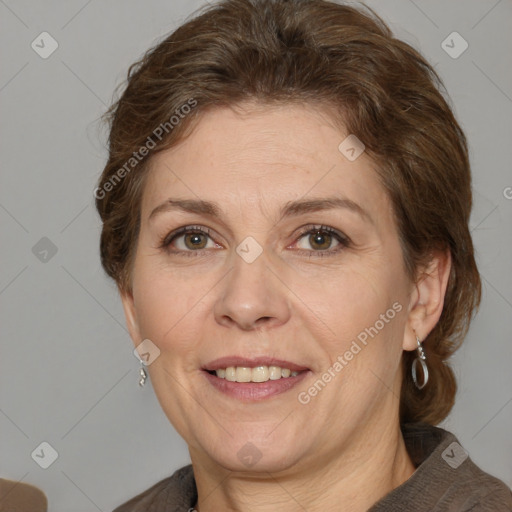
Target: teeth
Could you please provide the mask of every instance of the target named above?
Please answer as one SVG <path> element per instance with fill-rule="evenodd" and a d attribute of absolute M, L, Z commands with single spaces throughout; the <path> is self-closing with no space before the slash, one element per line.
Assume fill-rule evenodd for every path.
<path fill-rule="evenodd" d="M 236 381 L 239 382 L 250 382 L 252 378 L 252 369 L 247 367 L 236 367 Z"/>
<path fill-rule="evenodd" d="M 281 368 L 277 366 L 270 366 L 269 369 L 269 376 L 270 380 L 276 380 L 281 378 Z"/>
<path fill-rule="evenodd" d="M 277 380 L 281 378 L 295 377 L 300 373 L 297 371 L 292 371 L 287 368 L 283 368 L 276 366 L 259 366 L 254 368 L 246 367 L 229 367 L 225 369 L 216 369 L 216 376 L 220 378 L 224 378 L 229 381 L 234 382 L 265 382 L 269 380 Z"/>
<path fill-rule="evenodd" d="M 258 366 L 260 367 L 256 367 L 251 370 L 251 380 L 254 382 L 265 382 L 269 380 L 269 368 L 265 366 Z"/>

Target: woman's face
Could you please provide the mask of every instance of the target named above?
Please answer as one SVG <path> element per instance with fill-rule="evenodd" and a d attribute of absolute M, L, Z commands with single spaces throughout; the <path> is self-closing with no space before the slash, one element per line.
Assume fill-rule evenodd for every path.
<path fill-rule="evenodd" d="M 403 259 L 390 202 L 365 152 L 354 160 L 359 149 L 348 141 L 338 149 L 348 134 L 340 132 L 320 111 L 298 106 L 248 107 L 244 115 L 225 108 L 205 113 L 190 137 L 175 147 L 154 156 L 143 196 L 140 232 L 132 274 L 133 294 L 122 297 L 135 345 L 148 338 L 161 352 L 148 368 L 155 392 L 166 415 L 188 444 L 193 457 L 234 470 L 273 471 L 312 466 L 369 439 L 368 435 L 397 422 L 401 356 L 404 349 L 413 287 L 404 270 Z"/>

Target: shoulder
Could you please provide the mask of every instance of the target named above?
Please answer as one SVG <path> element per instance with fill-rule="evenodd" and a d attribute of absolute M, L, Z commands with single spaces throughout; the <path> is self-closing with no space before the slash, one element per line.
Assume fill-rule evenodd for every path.
<path fill-rule="evenodd" d="M 148 489 L 116 508 L 113 512 L 188 512 L 196 502 L 197 494 L 193 472 L 192 465 L 188 465 L 179 469 L 171 476 L 160 481 Z"/>
<path fill-rule="evenodd" d="M 494 512 L 512 512 L 512 491 L 501 481 L 482 471 L 469 461 L 476 470 L 468 472 L 468 479 L 464 481 L 464 476 L 462 473 L 457 482 L 453 482 L 447 490 L 445 495 L 439 500 L 439 510 L 467 512 L 465 511 Z"/>
<path fill-rule="evenodd" d="M 497 478 L 485 472 L 481 469 L 468 457 L 460 466 L 461 471 L 457 473 L 457 477 L 454 481 L 446 498 L 453 496 L 454 502 L 459 503 L 464 506 L 460 510 L 477 510 L 483 512 L 512 512 L 512 491 L 506 484 Z M 447 456 L 452 452 L 444 454 Z"/>
<path fill-rule="evenodd" d="M 409 424 L 402 427 L 405 442 L 410 456 L 417 468 L 414 474 L 405 482 L 386 496 L 371 509 L 372 512 L 378 512 L 414 509 L 418 512 L 467 512 L 471 511 L 488 512 L 512 512 L 512 493 L 509 487 L 500 480 L 483 471 L 472 460 L 453 434 L 440 428 L 424 424 Z"/>

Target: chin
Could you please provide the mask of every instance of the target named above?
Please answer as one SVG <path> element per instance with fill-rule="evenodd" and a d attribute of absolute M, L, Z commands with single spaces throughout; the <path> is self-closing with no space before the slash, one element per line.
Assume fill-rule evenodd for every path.
<path fill-rule="evenodd" d="M 274 454 L 270 455 L 269 453 L 263 452 L 250 443 L 246 443 L 237 453 L 227 455 L 225 454 L 220 458 L 214 457 L 215 462 L 224 468 L 232 472 L 251 473 L 263 473 L 267 475 L 270 473 L 277 473 L 288 469 L 294 465 L 290 460 L 289 455 Z"/>
<path fill-rule="evenodd" d="M 304 447 L 304 443 L 299 441 L 291 441 L 292 437 L 288 437 L 289 441 L 281 438 L 269 438 L 266 434 L 250 437 L 245 434 L 240 436 L 234 436 L 223 446 L 219 446 L 214 450 L 205 450 L 211 459 L 227 470 L 237 472 L 252 472 L 256 473 L 263 472 L 280 472 L 289 469 L 299 461 L 304 454 L 297 451 L 298 446 Z"/>

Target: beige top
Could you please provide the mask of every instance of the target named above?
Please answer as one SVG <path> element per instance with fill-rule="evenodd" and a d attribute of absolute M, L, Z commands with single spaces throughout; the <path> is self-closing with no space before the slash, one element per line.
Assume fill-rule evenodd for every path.
<path fill-rule="evenodd" d="M 479 469 L 471 460 L 452 434 L 440 428 L 418 423 L 404 425 L 402 429 L 407 450 L 417 469 L 410 478 L 371 507 L 368 512 L 470 512 L 512 512 L 512 492 L 504 483 Z M 197 500 L 197 492 L 192 467 L 188 465 L 178 470 L 173 474 L 114 510 L 113 512 L 190 512 Z"/>

